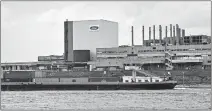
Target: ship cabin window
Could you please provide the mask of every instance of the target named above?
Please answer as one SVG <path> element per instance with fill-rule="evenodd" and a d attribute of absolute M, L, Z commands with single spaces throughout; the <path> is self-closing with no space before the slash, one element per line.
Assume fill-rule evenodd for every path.
<path fill-rule="evenodd" d="M 159 80 L 155 80 L 155 82 L 159 82 Z"/>
<path fill-rule="evenodd" d="M 208 61 L 208 63 L 211 63 L 211 61 Z"/>
<path fill-rule="evenodd" d="M 76 82 L 75 78 L 74 80 L 73 78 L 72 82 Z"/>
<path fill-rule="evenodd" d="M 145 80 L 145 82 L 150 82 L 147 80 Z"/>
<path fill-rule="evenodd" d="M 138 80 L 138 82 L 143 82 L 140 80 Z"/>
<path fill-rule="evenodd" d="M 127 80 L 125 80 L 125 82 L 130 82 Z"/>
<path fill-rule="evenodd" d="M 210 56 L 212 55 L 207 55 Z"/>

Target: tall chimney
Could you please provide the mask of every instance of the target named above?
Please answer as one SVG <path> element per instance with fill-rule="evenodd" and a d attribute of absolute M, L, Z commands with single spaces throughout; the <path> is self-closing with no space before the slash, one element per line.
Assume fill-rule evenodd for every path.
<path fill-rule="evenodd" d="M 174 46 L 176 41 L 175 32 L 175 26 L 173 26 L 173 44 Z"/>
<path fill-rule="evenodd" d="M 151 40 L 151 27 L 149 27 L 149 40 Z"/>
<path fill-rule="evenodd" d="M 167 25 L 165 28 L 165 40 L 166 44 L 165 42 L 166 46 L 168 44 L 167 31 Z"/>
<path fill-rule="evenodd" d="M 170 24 L 170 44 L 173 44 L 173 40 L 172 33 L 172 24 Z"/>
<path fill-rule="evenodd" d="M 132 46 L 134 46 L 134 37 L 133 32 L 134 34 L 133 30 L 133 26 L 131 27 L 132 29 L 131 33 L 132 31 Z"/>
<path fill-rule="evenodd" d="M 146 44 L 143 42 L 145 42 L 144 39 L 144 25 L 142 28 L 142 34 L 143 46 Z"/>
<path fill-rule="evenodd" d="M 153 43 L 155 46 L 155 25 L 153 25 Z"/>
<path fill-rule="evenodd" d="M 181 28 L 179 28 L 179 46 L 181 43 L 181 37 L 182 39 L 181 32 Z"/>
<path fill-rule="evenodd" d="M 182 42 L 183 46 L 185 43 L 184 43 L 185 31 L 186 30 L 182 29 Z"/>
<path fill-rule="evenodd" d="M 180 25 L 176 24 L 176 45 L 179 45 L 180 34 L 179 36 L 180 33 L 179 32 L 179 26 Z"/>
<path fill-rule="evenodd" d="M 161 46 L 162 42 L 162 28 L 160 24 L 159 27 L 159 38 L 160 40 L 159 41 Z"/>

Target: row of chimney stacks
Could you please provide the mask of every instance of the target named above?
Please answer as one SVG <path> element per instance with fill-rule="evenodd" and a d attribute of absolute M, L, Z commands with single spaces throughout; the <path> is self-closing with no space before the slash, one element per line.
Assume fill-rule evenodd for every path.
<path fill-rule="evenodd" d="M 180 45 L 180 37 L 183 37 L 184 39 L 185 35 L 185 30 L 178 27 L 180 26 L 177 24 L 176 25 L 176 29 L 174 25 L 173 27 L 171 23 L 170 25 L 170 38 L 171 36 L 170 41 L 171 39 L 170 43 L 173 44 L 175 44 L 176 41 L 176 45 Z M 163 26 L 159 25 L 159 44 L 162 44 L 162 27 Z M 166 25 L 165 30 L 165 42 L 168 43 L 168 38 L 167 40 L 168 32 L 168 28 Z M 155 25 L 153 25 L 153 42 L 154 46 L 156 44 L 155 39 Z M 143 44 L 144 46 L 144 40 L 145 42 L 144 37 L 144 26 L 142 26 L 142 38 Z M 133 25 L 132 27 L 132 46 L 134 46 L 134 42 L 133 31 Z M 151 27 L 149 27 L 149 40 L 151 40 Z M 182 31 L 182 35 L 181 33 Z M 176 37 L 175 35 L 176 33 Z"/>

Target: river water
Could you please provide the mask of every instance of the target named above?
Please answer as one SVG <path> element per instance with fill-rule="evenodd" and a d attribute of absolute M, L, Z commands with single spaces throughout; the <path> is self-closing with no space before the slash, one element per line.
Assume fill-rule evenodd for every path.
<path fill-rule="evenodd" d="M 211 88 L 187 88 L 185 89 L 181 88 L 177 88 L 172 90 L 140 90 L 132 91 L 134 90 L 126 91 L 121 90 L 119 91 L 23 91 L 7 91 L 1 92 L 1 96 L 2 102 L 1 100 L 2 109 L 40 109 L 38 110 L 44 109 L 52 110 L 55 109 L 62 109 L 95 110 L 121 110 L 126 109 L 130 110 L 149 109 L 210 109 L 210 100 L 211 96 L 210 94 Z"/>

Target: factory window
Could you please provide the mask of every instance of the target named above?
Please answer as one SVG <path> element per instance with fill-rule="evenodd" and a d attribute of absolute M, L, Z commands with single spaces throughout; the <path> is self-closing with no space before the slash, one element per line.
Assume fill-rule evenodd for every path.
<path fill-rule="evenodd" d="M 127 53 L 127 51 L 121 51 L 118 53 Z"/>
<path fill-rule="evenodd" d="M 74 80 L 73 78 L 72 82 L 76 82 L 75 78 Z"/>
<path fill-rule="evenodd" d="M 138 80 L 138 82 L 143 82 L 140 80 Z"/>
<path fill-rule="evenodd" d="M 212 55 L 207 55 L 210 56 Z"/>
<path fill-rule="evenodd" d="M 114 51 L 107 51 L 107 53 L 117 53 Z"/>
<path fill-rule="evenodd" d="M 183 51 L 188 51 L 188 49 L 183 49 Z"/>
<path fill-rule="evenodd" d="M 145 80 L 145 82 L 150 82 L 147 80 Z"/>
<path fill-rule="evenodd" d="M 128 82 L 128 80 L 125 80 L 125 82 Z"/>
<path fill-rule="evenodd" d="M 159 80 L 155 80 L 155 82 L 159 82 Z"/>
<path fill-rule="evenodd" d="M 211 61 L 208 61 L 208 63 L 211 63 Z"/>

